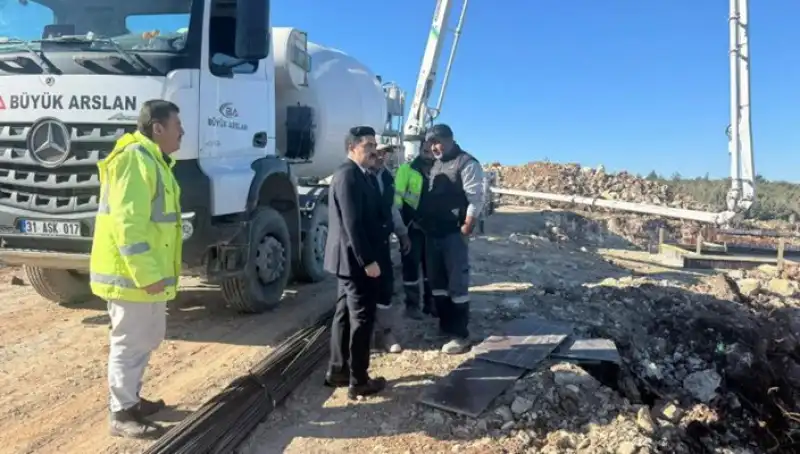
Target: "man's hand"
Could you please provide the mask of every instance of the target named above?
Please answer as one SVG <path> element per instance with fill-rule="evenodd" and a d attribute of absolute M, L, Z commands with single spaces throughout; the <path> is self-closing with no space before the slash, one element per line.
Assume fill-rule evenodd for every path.
<path fill-rule="evenodd" d="M 401 252 L 404 256 L 405 255 L 409 253 L 411 249 L 411 243 L 410 239 L 408 235 L 400 235 L 399 238 Z"/>
<path fill-rule="evenodd" d="M 166 285 L 166 281 L 162 279 L 159 281 L 143 288 L 149 295 L 154 295 L 162 293 L 165 289 Z"/>
<path fill-rule="evenodd" d="M 467 217 L 464 223 L 461 228 L 461 232 L 464 236 L 468 236 L 471 235 L 474 229 L 475 223 L 475 218 L 473 217 Z"/>
<path fill-rule="evenodd" d="M 365 271 L 367 275 L 368 276 L 372 278 L 377 278 L 381 275 L 381 271 L 379 266 L 377 262 L 374 262 L 365 267 Z"/>

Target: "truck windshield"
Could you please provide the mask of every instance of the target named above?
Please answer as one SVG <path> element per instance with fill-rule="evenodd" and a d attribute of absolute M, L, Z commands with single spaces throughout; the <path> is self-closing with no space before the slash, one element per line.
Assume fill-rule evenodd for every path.
<path fill-rule="evenodd" d="M 193 0 L 0 0 L 0 53 L 40 50 L 46 52 L 104 51 L 119 52 L 179 52 L 184 50 Z"/>

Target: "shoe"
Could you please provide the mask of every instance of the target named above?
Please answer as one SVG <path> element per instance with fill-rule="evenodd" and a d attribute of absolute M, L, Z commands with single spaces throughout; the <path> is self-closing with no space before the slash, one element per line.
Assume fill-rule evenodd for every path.
<path fill-rule="evenodd" d="M 139 403 L 137 404 L 138 410 L 142 416 L 147 417 L 155 414 L 161 411 L 166 408 L 165 402 L 161 399 L 154 401 L 148 400 L 141 397 Z"/>
<path fill-rule="evenodd" d="M 110 435 L 116 437 L 139 439 L 152 439 L 159 438 L 165 431 L 163 427 L 148 420 L 139 412 L 138 405 L 129 409 L 110 413 Z"/>
<path fill-rule="evenodd" d="M 422 312 L 416 307 L 411 306 L 407 306 L 405 310 L 405 316 L 410 319 L 419 321 L 424 319 L 424 316 Z"/>
<path fill-rule="evenodd" d="M 384 390 L 386 388 L 387 382 L 384 377 L 375 377 L 377 378 L 367 380 L 364 384 L 358 385 L 350 385 L 348 391 L 348 398 L 351 400 L 356 400 L 360 397 L 365 397 L 377 394 Z"/>
<path fill-rule="evenodd" d="M 463 338 L 453 338 L 442 347 L 441 351 L 446 354 L 456 355 L 465 353 L 469 351 L 471 347 L 470 340 Z"/>
<path fill-rule="evenodd" d="M 349 386 L 349 374 L 339 373 L 334 373 L 328 372 L 325 377 L 324 386 L 332 388 L 336 388 L 345 387 Z"/>
<path fill-rule="evenodd" d="M 388 353 L 397 354 L 402 352 L 402 348 L 398 341 L 392 332 L 388 332 L 383 335 L 383 347 Z"/>

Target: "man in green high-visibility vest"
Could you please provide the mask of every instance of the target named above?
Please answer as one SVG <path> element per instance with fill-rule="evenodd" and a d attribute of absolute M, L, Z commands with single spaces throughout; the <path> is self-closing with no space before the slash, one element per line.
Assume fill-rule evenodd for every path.
<path fill-rule="evenodd" d="M 428 175 L 433 164 L 433 157 L 429 149 L 423 147 L 420 155 L 410 162 L 400 166 L 395 177 L 395 205 L 400 208 L 403 221 L 408 227 L 408 234 L 411 244 L 408 253 L 402 256 L 402 265 L 403 285 L 405 297 L 405 312 L 408 317 L 415 320 L 423 320 L 423 314 L 436 315 L 430 286 L 428 282 L 425 263 L 425 235 L 418 223 L 418 212 L 419 204 L 428 185 Z"/>

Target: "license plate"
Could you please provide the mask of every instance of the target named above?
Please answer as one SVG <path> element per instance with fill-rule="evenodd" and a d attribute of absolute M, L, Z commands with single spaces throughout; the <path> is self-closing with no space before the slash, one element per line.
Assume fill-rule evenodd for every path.
<path fill-rule="evenodd" d="M 81 237 L 81 224 L 78 222 L 60 221 L 40 220 L 22 220 L 20 223 L 20 229 L 22 233 L 34 235 L 58 236 L 73 237 Z"/>

